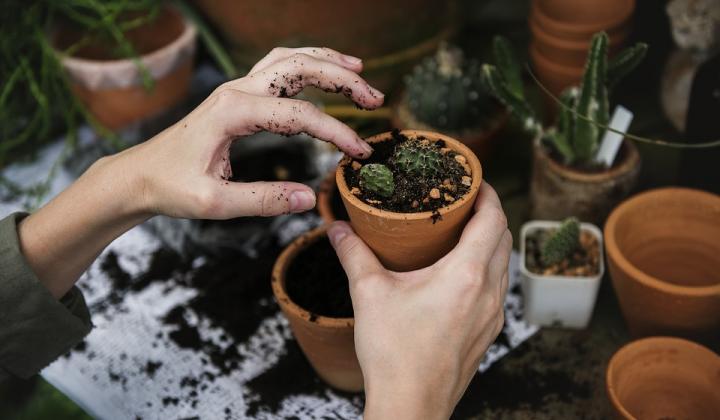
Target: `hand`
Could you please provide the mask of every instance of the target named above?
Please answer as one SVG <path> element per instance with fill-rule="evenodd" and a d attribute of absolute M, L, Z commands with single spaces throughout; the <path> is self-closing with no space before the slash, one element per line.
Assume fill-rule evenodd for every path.
<path fill-rule="evenodd" d="M 189 115 L 151 140 L 114 157 L 124 169 L 141 175 L 142 205 L 152 214 L 164 214 L 178 217 L 218 219 L 255 215 L 268 216 L 309 210 L 316 204 L 313 190 L 305 185 L 289 182 L 273 182 L 237 183 L 228 181 L 232 175 L 229 159 L 229 147 L 234 140 L 262 130 L 288 135 L 304 132 L 335 144 L 343 151 L 357 157 L 368 157 L 372 152 L 371 147 L 346 125 L 322 112 L 309 102 L 285 98 L 297 94 L 306 86 L 314 86 L 327 91 L 341 92 L 362 108 L 371 109 L 383 104 L 383 95 L 356 74 L 363 68 L 360 60 L 326 48 L 303 48 L 295 49 L 277 48 L 255 65 L 247 76 L 223 84 Z"/>
<path fill-rule="evenodd" d="M 486 350 L 502 329 L 504 322 L 503 305 L 508 283 L 508 267 L 512 244 L 512 238 L 497 194 L 487 183 L 483 183 L 475 207 L 475 213 L 466 226 L 458 244 L 452 251 L 432 266 L 412 272 L 398 273 L 384 269 L 373 253 L 345 222 L 335 222 L 328 231 L 328 235 L 348 276 L 355 317 L 355 342 L 358 359 L 365 378 L 366 400 L 365 419 L 384 418 L 448 418 L 475 373 Z"/>

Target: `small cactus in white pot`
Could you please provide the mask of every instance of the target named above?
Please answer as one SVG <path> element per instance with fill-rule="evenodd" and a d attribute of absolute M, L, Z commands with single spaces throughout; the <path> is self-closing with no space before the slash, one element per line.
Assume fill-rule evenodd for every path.
<path fill-rule="evenodd" d="M 573 217 L 562 221 L 532 221 L 524 224 L 521 230 L 520 251 L 520 267 L 526 319 L 533 324 L 550 327 L 585 328 L 590 321 L 604 269 L 602 234 L 599 228 L 594 225 L 580 222 Z"/>

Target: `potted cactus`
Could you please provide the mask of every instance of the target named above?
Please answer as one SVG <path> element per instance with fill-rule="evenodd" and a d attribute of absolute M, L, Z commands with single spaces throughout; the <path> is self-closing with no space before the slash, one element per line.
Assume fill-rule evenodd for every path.
<path fill-rule="evenodd" d="M 596 155 L 609 120 L 609 93 L 618 80 L 631 71 L 644 57 L 648 46 L 640 43 L 621 52 L 609 63 L 607 58 L 608 38 L 605 33 L 598 33 L 593 37 L 581 85 L 566 89 L 559 99 L 562 104 L 556 125 L 544 129 L 526 99 L 520 77 L 520 70 L 508 41 L 497 37 L 493 43 L 498 66 L 483 64 L 482 79 L 491 93 L 503 102 L 522 123 L 524 128 L 534 135 L 533 169 L 531 183 L 531 218 L 558 220 L 572 215 L 597 224 L 602 224 L 612 208 L 627 196 L 635 187 L 640 167 L 640 159 L 636 146 L 625 140 L 611 168 L 597 162 Z"/>
<path fill-rule="evenodd" d="M 437 51 L 434 57 L 429 57 L 415 67 L 412 73 L 405 77 L 405 91 L 394 110 L 393 123 L 395 127 L 408 127 L 425 130 L 439 131 L 458 139 L 468 146 L 482 159 L 487 156 L 493 138 L 506 122 L 508 114 L 500 102 L 486 92 L 480 77 L 480 65 L 478 61 L 465 59 L 462 52 L 459 48 L 443 43 Z"/>
<path fill-rule="evenodd" d="M 562 222 L 550 221 L 532 221 L 524 224 L 521 230 L 520 255 L 520 265 L 526 317 L 529 322 L 544 326 L 559 326 L 571 328 L 585 328 L 590 320 L 604 268 L 602 249 L 602 235 L 600 229 L 591 224 L 581 223 L 575 218 L 568 218 Z"/>
<path fill-rule="evenodd" d="M 468 147 L 457 140 L 438 133 L 413 130 L 394 131 L 366 139 L 375 149 L 371 157 L 361 162 L 345 155 L 336 170 L 336 181 L 341 197 L 354 229 L 378 256 L 387 268 L 398 271 L 407 271 L 429 266 L 451 250 L 458 240 L 463 227 L 470 215 L 482 178 L 480 162 Z"/>

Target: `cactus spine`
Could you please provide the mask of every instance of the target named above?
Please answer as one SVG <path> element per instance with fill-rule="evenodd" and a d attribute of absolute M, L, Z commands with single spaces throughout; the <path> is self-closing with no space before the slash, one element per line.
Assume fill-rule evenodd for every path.
<path fill-rule="evenodd" d="M 580 243 L 580 226 L 579 221 L 575 218 L 569 218 L 564 220 L 560 226 L 543 244 L 541 250 L 541 261 L 547 267 L 561 262 L 575 251 L 578 247 Z"/>
<path fill-rule="evenodd" d="M 414 68 L 413 72 L 405 78 L 407 93 L 407 105 L 410 112 L 417 120 L 430 126 L 443 129 L 456 130 L 481 126 L 486 116 L 490 116 L 497 107 L 497 103 L 486 92 L 480 80 L 480 67 L 478 61 L 465 59 L 461 50 L 443 43 L 434 57 L 427 59 Z"/>
<path fill-rule="evenodd" d="M 365 164 L 360 170 L 359 176 L 360 180 L 359 182 L 361 187 L 379 196 L 387 198 L 392 196 L 395 187 L 393 175 L 389 168 L 382 164 Z"/>
<path fill-rule="evenodd" d="M 413 176 L 421 176 L 427 178 L 435 178 L 439 176 L 441 172 L 442 155 L 435 147 L 429 144 L 425 144 L 417 140 L 409 140 L 397 146 L 393 158 L 395 165 L 398 169 L 406 174 Z"/>
<path fill-rule="evenodd" d="M 635 68 L 643 59 L 647 50 L 647 44 L 640 43 L 619 53 L 611 62 L 607 61 L 608 36 L 603 31 L 593 36 L 580 89 L 572 87 L 563 92 L 559 99 L 562 104 L 557 127 L 544 131 L 533 110 L 527 102 L 519 79 L 520 69 L 513 57 L 509 42 L 501 37 L 496 37 L 493 44 L 494 56 L 497 65 L 484 64 L 482 68 L 482 79 L 489 92 L 502 102 L 522 121 L 525 128 L 535 135 L 542 135 L 543 140 L 558 152 L 566 164 L 585 166 L 592 165 L 601 138 L 609 119 L 608 92 L 619 80 Z"/>

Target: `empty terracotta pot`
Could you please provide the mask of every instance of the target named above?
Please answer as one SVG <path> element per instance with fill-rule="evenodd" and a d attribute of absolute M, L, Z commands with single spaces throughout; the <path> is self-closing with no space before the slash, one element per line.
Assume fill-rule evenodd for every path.
<path fill-rule="evenodd" d="M 644 420 L 671 419 L 720 419 L 720 357 L 710 350 L 698 344 L 683 339 L 666 337 L 652 337 L 631 342 L 616 352 L 609 362 L 606 375 L 606 384 L 608 396 L 619 418 Z"/>
<path fill-rule="evenodd" d="M 531 7 L 531 19 L 549 35 L 570 41 L 589 41 L 595 32 L 605 31 L 610 35 L 622 31 L 627 27 L 635 7 L 635 0 L 591 1 L 563 0 L 534 0 Z"/>
<path fill-rule="evenodd" d="M 272 272 L 272 287 L 275 298 L 289 322 L 292 331 L 300 347 L 314 369 L 323 380 L 332 386 L 343 391 L 354 392 L 362 391 L 364 385 L 362 373 L 355 353 L 354 336 L 354 318 L 333 318 L 312 314 L 292 301 L 286 291 L 286 274 L 293 260 L 306 248 L 326 235 L 326 226 L 315 229 L 299 237 L 286 248 L 277 259 Z M 311 283 L 314 278 L 306 280 Z"/>
<path fill-rule="evenodd" d="M 649 191 L 632 197 L 614 209 L 605 226 L 606 250 L 613 285 L 630 332 L 636 336 L 659 335 L 678 335 L 712 342 L 720 339 L 720 196 L 706 192 L 683 188 L 664 188 Z"/>
<path fill-rule="evenodd" d="M 615 164 L 607 170 L 596 172 L 587 172 L 563 165 L 552 158 L 545 147 L 537 139 L 534 143 L 533 165 L 530 188 L 531 208 L 531 218 L 536 219 L 559 220 L 573 216 L 585 221 L 601 226 L 612 209 L 632 192 L 636 184 L 640 168 L 640 158 L 636 147 L 631 141 L 624 141 Z"/>
<path fill-rule="evenodd" d="M 73 91 L 100 123 L 111 129 L 117 129 L 147 117 L 153 116 L 181 102 L 187 95 L 191 79 L 196 45 L 196 28 L 176 10 L 166 6 L 154 21 L 127 32 L 125 36 L 134 47 L 154 83 L 153 89 L 148 90 L 143 87 L 141 70 L 132 59 L 116 59 L 112 53 L 113 46 L 98 40 L 80 49 L 71 56 L 61 55 L 61 61 L 70 78 Z M 85 35 L 70 26 L 59 26 L 55 31 L 53 38 L 54 46 L 60 52 L 77 42 Z"/>
<path fill-rule="evenodd" d="M 584 68 L 583 66 L 578 67 L 574 66 L 564 66 L 554 63 L 540 53 L 533 40 L 530 46 L 530 55 L 534 69 L 538 79 L 543 85 L 547 89 L 557 98 L 567 87 L 579 85 L 582 79 Z M 553 101 L 548 100 L 548 105 L 553 109 L 557 108 L 557 104 Z"/>
<path fill-rule="evenodd" d="M 336 172 L 336 181 L 353 228 L 375 253 L 386 268 L 397 271 L 410 271 L 431 265 L 447 253 L 456 245 L 465 224 L 471 215 L 473 204 L 478 193 L 482 178 L 482 169 L 479 161 L 469 148 L 457 140 L 442 134 L 428 131 L 410 130 L 401 130 L 402 134 L 410 138 L 423 137 L 432 140 L 443 140 L 448 147 L 466 158 L 471 170 L 472 182 L 468 192 L 449 205 L 439 209 L 439 217 L 434 217 L 432 212 L 400 213 L 382 210 L 365 203 L 355 196 L 351 194 L 344 177 L 343 168 L 352 161 L 346 156 L 340 163 Z M 372 144 L 392 139 L 392 133 L 388 132 L 365 139 Z"/>

